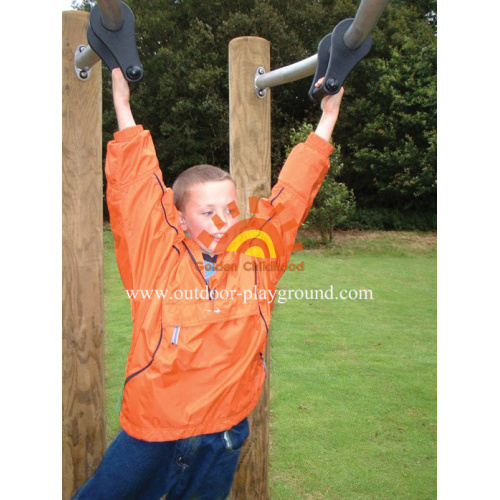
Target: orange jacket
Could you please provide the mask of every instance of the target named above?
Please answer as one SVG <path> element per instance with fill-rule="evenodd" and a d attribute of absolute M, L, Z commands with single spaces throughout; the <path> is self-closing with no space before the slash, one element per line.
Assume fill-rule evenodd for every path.
<path fill-rule="evenodd" d="M 256 270 L 252 264 L 262 259 L 234 251 L 228 251 L 218 256 L 217 263 L 228 266 L 209 277 L 208 289 L 219 292 L 212 300 L 207 293 L 203 272 L 195 263 L 204 261 L 200 247 L 184 234 L 179 225 L 179 215 L 173 203 L 173 191 L 164 185 L 150 133 L 139 125 L 115 133 L 114 140 L 109 143 L 105 170 L 108 182 L 107 198 L 118 266 L 126 290 L 168 290 L 163 299 L 160 294 L 144 299 L 140 294 L 131 300 L 133 327 L 120 419 L 122 429 L 136 438 L 151 441 L 166 441 L 225 430 L 239 422 L 250 413 L 258 401 L 265 377 L 263 354 L 271 317 L 272 303 L 262 290 L 275 291 L 275 286 L 289 258 L 298 227 L 305 219 L 328 168 L 332 146 L 314 133 L 292 150 L 269 199 L 258 200 L 258 215 L 269 220 L 282 239 L 285 254 L 278 256 L 274 267 Z M 296 227 L 282 226 L 293 218 Z M 278 213 L 275 209 L 278 204 L 284 205 Z"/>

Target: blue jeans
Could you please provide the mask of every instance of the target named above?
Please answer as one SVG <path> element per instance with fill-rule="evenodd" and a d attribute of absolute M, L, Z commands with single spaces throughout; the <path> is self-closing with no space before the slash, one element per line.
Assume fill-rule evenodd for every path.
<path fill-rule="evenodd" d="M 148 442 L 131 437 L 122 430 L 109 446 L 102 461 L 94 475 L 77 492 L 72 500 L 158 500 L 164 495 L 168 494 L 168 500 L 225 500 L 229 493 L 237 466 L 240 450 L 249 433 L 248 421 L 244 420 L 226 431 L 167 442 Z"/>

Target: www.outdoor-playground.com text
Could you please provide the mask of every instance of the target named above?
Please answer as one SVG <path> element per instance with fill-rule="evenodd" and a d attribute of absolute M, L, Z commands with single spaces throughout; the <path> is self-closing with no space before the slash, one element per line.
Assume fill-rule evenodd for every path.
<path fill-rule="evenodd" d="M 274 291 L 262 289 L 258 290 L 256 285 L 254 289 L 240 290 L 217 290 L 215 289 L 209 290 L 207 286 L 205 289 L 195 289 L 185 290 L 177 289 L 170 294 L 168 289 L 162 290 L 155 289 L 151 290 L 125 290 L 129 299 L 142 300 L 152 299 L 179 300 L 207 300 L 211 299 L 234 300 L 242 296 L 244 303 L 252 299 L 266 300 L 269 304 L 275 300 L 279 303 L 284 303 L 291 300 L 373 300 L 373 294 L 372 290 L 362 288 L 358 290 L 350 290 L 342 289 L 336 294 L 332 285 L 327 289 L 312 289 L 306 290 L 296 289 L 279 289 Z"/>

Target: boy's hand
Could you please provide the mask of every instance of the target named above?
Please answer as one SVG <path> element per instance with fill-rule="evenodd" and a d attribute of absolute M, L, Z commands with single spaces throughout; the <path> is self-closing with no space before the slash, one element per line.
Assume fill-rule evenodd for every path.
<path fill-rule="evenodd" d="M 131 111 L 129 100 L 130 100 L 130 90 L 129 85 L 120 68 L 113 69 L 111 74 L 112 80 L 113 100 L 117 118 L 119 131 L 136 125 Z"/>
<path fill-rule="evenodd" d="M 321 108 L 323 113 L 315 133 L 328 141 L 330 140 L 332 134 L 336 124 L 340 109 L 340 107 L 344 92 L 343 86 L 338 93 L 333 95 L 328 95 L 323 98 L 321 102 Z M 316 82 L 315 87 L 319 88 L 324 80 L 324 76 Z"/>

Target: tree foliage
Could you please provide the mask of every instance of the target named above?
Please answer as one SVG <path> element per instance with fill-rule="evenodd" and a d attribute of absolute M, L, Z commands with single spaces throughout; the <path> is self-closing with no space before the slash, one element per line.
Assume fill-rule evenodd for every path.
<path fill-rule="evenodd" d="M 327 240 L 332 241 L 335 230 L 350 218 L 353 214 L 356 206 L 354 194 L 345 184 L 336 181 L 336 177 L 342 172 L 344 166 L 340 158 L 340 147 L 338 144 L 331 158 L 330 163 L 330 168 L 322 183 L 320 188 L 313 202 L 313 205 L 303 225 L 304 228 L 316 231 L 321 235 L 322 240 Z M 293 146 L 306 140 L 309 134 L 313 131 L 313 125 L 304 123 L 297 129 L 292 129 L 290 136 L 290 141 L 291 145 L 286 149 L 287 155 Z"/>
<path fill-rule="evenodd" d="M 374 46 L 371 54 L 358 69 L 358 78 L 349 79 L 348 91 L 357 97 L 349 102 L 342 120 L 339 124 L 338 136 L 344 146 L 346 167 L 343 179 L 355 191 L 360 204 L 366 207 L 388 207 L 403 210 L 413 209 L 434 210 L 436 202 L 436 131 L 437 123 L 436 100 L 436 39 L 433 29 L 433 24 L 422 20 L 420 13 L 402 2 L 394 2 L 380 21 L 379 28 L 374 33 Z"/>
<path fill-rule="evenodd" d="M 358 0 L 217 0 L 202 2 L 195 0 L 127 0 L 136 17 L 136 32 L 138 49 L 145 72 L 144 79 L 133 92 L 131 100 L 136 121 L 151 129 L 166 183 L 170 184 L 182 170 L 194 164 L 211 163 L 227 169 L 229 162 L 228 129 L 228 45 L 231 39 L 240 36 L 260 36 L 271 41 L 271 69 L 285 66 L 314 54 L 321 38 L 343 19 L 354 16 L 359 5 Z M 339 179 L 355 192 L 358 206 L 428 211 L 435 209 L 436 187 L 436 47 L 437 11 L 436 2 L 427 0 L 392 0 L 380 20 L 373 34 L 372 51 L 352 72 L 345 84 L 346 93 L 334 139 L 342 145 L 342 161 L 345 166 Z M 308 78 L 272 89 L 272 179 L 276 179 L 290 142 L 290 130 L 304 122 L 316 123 L 320 115 L 318 106 L 308 101 L 307 92 L 312 79 Z M 111 100 L 109 74 L 105 70 L 104 119 L 104 138 L 110 139 L 116 126 Z M 88 8 L 90 1 L 84 0 L 82 8 Z"/>

